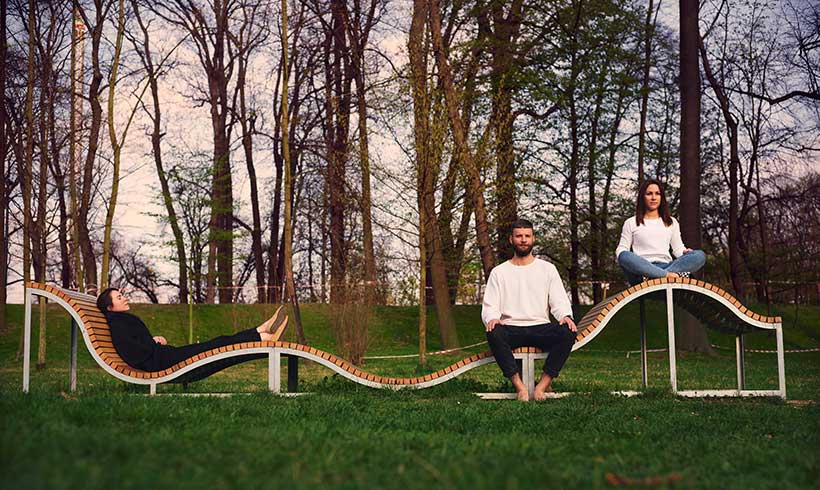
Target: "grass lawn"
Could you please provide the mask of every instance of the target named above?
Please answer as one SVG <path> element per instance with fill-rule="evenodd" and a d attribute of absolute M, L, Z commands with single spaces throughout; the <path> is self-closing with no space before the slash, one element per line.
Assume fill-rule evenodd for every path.
<path fill-rule="evenodd" d="M 186 392 L 180 385 L 160 386 L 158 392 L 172 396 L 145 397 L 147 388 L 124 384 L 102 372 L 81 346 L 79 392 L 67 394 L 68 316 L 55 309 L 49 309 L 47 368 L 32 373 L 32 393 L 20 394 L 21 362 L 15 359 L 22 319 L 22 307 L 10 305 L 10 330 L 0 333 L 0 488 L 471 488 L 608 488 L 614 483 L 682 488 L 817 488 L 820 417 L 820 353 L 786 354 L 787 402 L 774 399 L 681 400 L 670 395 L 666 352 L 649 355 L 650 390 L 634 399 L 608 395 L 608 391 L 640 389 L 640 358 L 626 351 L 638 349 L 637 307 L 629 306 L 593 342 L 571 356 L 555 389 L 581 394 L 542 403 L 479 400 L 472 392 L 512 390 L 494 364 L 473 370 L 458 379 L 425 391 L 386 392 L 358 386 L 313 363 L 300 366 L 300 390 L 313 392 L 308 396 L 281 398 L 266 393 L 266 362 L 254 360 L 187 387 L 187 392 L 244 392 L 227 398 L 174 396 Z M 679 389 L 735 387 L 734 338 L 710 332 L 710 342 L 722 348 L 713 356 L 678 352 Z M 417 344 L 415 308 L 377 308 L 370 331 L 368 355 L 414 354 Z M 195 311 L 194 336 L 202 339 L 259 322 L 271 309 L 267 306 L 198 306 Z M 769 313 L 783 316 L 787 349 L 820 347 L 820 308 L 781 307 Z M 156 334 L 178 344 L 187 340 L 187 308 L 174 305 L 136 306 L 135 310 Z M 383 375 L 406 376 L 437 370 L 467 353 L 432 357 L 427 368 L 418 367 L 415 359 L 367 360 L 364 369 Z M 337 353 L 328 324 L 330 310 L 322 305 L 304 305 L 303 316 L 308 339 L 315 347 Z M 777 389 L 775 355 L 750 352 L 747 356 L 748 388 Z M 455 307 L 461 344 L 466 345 L 484 340 L 476 306 Z M 665 348 L 665 309 L 649 301 L 649 348 Z M 774 337 L 759 333 L 748 337 L 748 348 L 774 349 Z M 440 348 L 431 317 L 429 350 Z M 482 345 L 467 352 L 486 351 Z"/>

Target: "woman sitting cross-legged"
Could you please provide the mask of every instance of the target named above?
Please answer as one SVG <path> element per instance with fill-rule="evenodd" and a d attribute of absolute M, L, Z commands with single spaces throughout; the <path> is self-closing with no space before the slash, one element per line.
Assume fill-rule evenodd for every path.
<path fill-rule="evenodd" d="M 653 178 L 643 182 L 639 189 L 636 201 L 636 214 L 626 220 L 623 226 L 620 241 L 615 253 L 617 261 L 625 273 L 630 285 L 638 284 L 645 278 L 649 279 L 678 277 L 683 273 L 692 273 L 701 269 L 705 263 L 706 257 L 702 251 L 686 248 L 681 238 L 680 226 L 677 220 L 671 216 L 661 183 Z M 670 247 L 675 259 L 670 256 Z"/>
<path fill-rule="evenodd" d="M 265 341 L 275 341 L 280 338 L 287 324 L 287 319 L 280 305 L 272 317 L 259 326 L 242 331 L 232 335 L 222 336 L 200 343 L 176 347 L 168 345 L 166 339 L 161 336 L 153 336 L 140 318 L 128 312 L 130 308 L 128 300 L 117 288 L 108 288 L 97 297 L 97 306 L 105 315 L 109 325 L 113 345 L 122 359 L 131 366 L 144 371 L 153 372 L 161 371 L 200 353 L 224 346 L 246 342 Z"/>

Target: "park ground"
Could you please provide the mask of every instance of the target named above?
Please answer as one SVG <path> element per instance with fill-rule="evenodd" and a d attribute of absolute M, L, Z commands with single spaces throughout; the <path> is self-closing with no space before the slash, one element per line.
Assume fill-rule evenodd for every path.
<path fill-rule="evenodd" d="M 54 306 L 49 309 L 47 367 L 32 373 L 31 394 L 21 394 L 21 361 L 16 358 L 22 324 L 22 306 L 9 305 L 9 328 L 0 334 L 0 489 L 72 488 L 568 488 L 655 487 L 664 488 L 819 488 L 820 352 L 798 352 L 786 354 L 787 399 L 681 399 L 670 395 L 666 352 L 649 353 L 649 389 L 640 397 L 611 396 L 610 390 L 640 390 L 637 307 L 630 305 L 592 342 L 572 355 L 554 387 L 577 394 L 545 402 L 483 401 L 472 393 L 513 390 L 493 364 L 475 369 L 457 379 L 427 390 L 397 392 L 379 391 L 351 383 L 319 365 L 302 363 L 299 389 L 311 395 L 279 398 L 266 392 L 266 360 L 246 363 L 189 386 L 159 386 L 160 397 L 145 397 L 146 387 L 127 385 L 102 372 L 81 346 L 78 392 L 68 392 L 68 317 Z M 734 338 L 710 331 L 716 355 L 678 353 L 679 389 L 735 388 Z M 417 308 L 381 307 L 373 310 L 367 356 L 412 354 L 417 352 Z M 193 310 L 194 339 L 207 338 L 258 323 L 273 310 L 271 305 L 201 305 Z M 783 316 L 786 350 L 820 348 L 820 307 L 774 306 L 767 314 Z M 178 305 L 135 305 L 134 312 L 173 345 L 187 342 L 189 309 Z M 363 368 L 378 375 L 414 376 L 443 367 L 466 355 L 488 349 L 482 345 L 452 355 L 432 356 L 424 369 L 413 358 L 367 359 Z M 328 306 L 307 304 L 301 310 L 309 344 L 336 353 Z M 749 389 L 777 389 L 775 355 L 751 352 L 746 356 Z M 483 341 L 478 306 L 457 306 L 455 314 L 462 346 Z M 662 349 L 666 343 L 664 307 L 649 301 L 649 348 Z M 748 349 L 774 349 L 774 338 L 764 332 L 748 336 Z M 430 351 L 440 348 L 431 310 L 428 343 Z M 242 392 L 231 397 L 196 397 L 184 395 L 205 392 Z M 36 359 L 36 334 L 31 359 Z"/>

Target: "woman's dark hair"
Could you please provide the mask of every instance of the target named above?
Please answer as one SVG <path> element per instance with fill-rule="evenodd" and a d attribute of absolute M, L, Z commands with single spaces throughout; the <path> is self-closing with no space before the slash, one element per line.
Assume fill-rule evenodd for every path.
<path fill-rule="evenodd" d="M 97 297 L 96 304 L 99 310 L 105 314 L 109 312 L 108 308 L 113 306 L 112 293 L 120 290 L 117 288 L 107 288 Z"/>
<path fill-rule="evenodd" d="M 646 208 L 645 193 L 650 185 L 657 185 L 660 191 L 661 199 L 659 209 L 658 208 L 659 216 L 667 227 L 672 225 L 673 223 L 668 203 L 666 199 L 663 186 L 660 181 L 653 179 L 646 179 L 640 186 L 636 201 L 636 212 L 635 216 L 637 225 L 642 225 L 644 221 L 644 216 L 646 212 Z"/>

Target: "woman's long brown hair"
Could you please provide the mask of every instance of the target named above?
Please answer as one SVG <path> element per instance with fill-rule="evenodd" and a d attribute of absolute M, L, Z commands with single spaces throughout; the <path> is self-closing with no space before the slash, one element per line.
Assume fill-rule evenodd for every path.
<path fill-rule="evenodd" d="M 660 181 L 653 179 L 646 179 L 641 185 L 638 191 L 636 202 L 636 212 L 635 216 L 637 225 L 642 225 L 644 221 L 644 216 L 646 212 L 645 193 L 650 185 L 657 185 L 660 191 L 661 196 L 661 200 L 659 208 L 659 215 L 663 221 L 666 227 L 670 227 L 673 223 L 668 203 L 665 196 L 664 188 Z"/>

